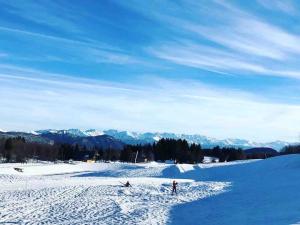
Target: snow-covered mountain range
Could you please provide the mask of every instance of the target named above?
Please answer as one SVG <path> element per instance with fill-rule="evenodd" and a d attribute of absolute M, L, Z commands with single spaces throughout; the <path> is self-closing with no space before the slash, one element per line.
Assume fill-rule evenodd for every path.
<path fill-rule="evenodd" d="M 101 131 L 94 129 L 82 130 L 78 129 L 58 130 L 51 129 L 47 130 L 39 130 L 31 133 L 39 135 L 51 134 L 49 133 L 67 135 L 75 137 L 87 137 L 104 135 L 108 135 L 113 137 L 121 141 L 126 144 L 145 144 L 152 143 L 158 141 L 163 138 L 184 139 L 191 143 L 201 144 L 204 148 L 210 148 L 215 146 L 219 146 L 221 147 L 226 146 L 230 146 L 239 147 L 244 149 L 256 147 L 269 147 L 278 150 L 282 149 L 283 147 L 292 143 L 287 142 L 283 141 L 278 141 L 263 143 L 255 142 L 242 139 L 217 139 L 195 134 L 196 135 L 181 134 L 169 133 L 165 133 L 153 132 L 155 133 L 147 132 L 144 133 L 140 132 L 135 132 L 112 130 L 107 130 Z"/>

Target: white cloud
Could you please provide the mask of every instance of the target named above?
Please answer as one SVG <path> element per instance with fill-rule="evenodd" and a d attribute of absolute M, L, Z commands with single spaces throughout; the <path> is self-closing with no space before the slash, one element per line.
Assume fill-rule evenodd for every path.
<path fill-rule="evenodd" d="M 106 63 L 123 65 L 128 64 L 144 63 L 136 57 L 131 55 L 124 51 L 120 49 L 104 43 L 89 41 L 84 41 L 78 40 L 59 37 L 50 35 L 23 30 L 4 27 L 0 26 L 0 31 L 7 32 L 13 34 L 19 38 L 19 34 L 23 36 L 22 41 L 27 40 L 34 41 L 34 46 L 38 46 L 39 51 L 32 55 L 25 55 L 11 54 L 11 58 L 23 61 L 56 61 L 76 63 L 85 63 L 89 62 L 96 63 Z M 29 54 L 33 49 L 28 49 L 27 54 Z M 28 48 L 28 44 L 23 47 Z M 11 40 L 9 38 L 6 42 Z M 53 55 L 48 55 L 51 53 Z M 18 42 L 22 43 L 21 41 Z"/>
<path fill-rule="evenodd" d="M 182 133 L 199 133 L 219 138 L 232 137 L 237 137 L 263 141 L 279 139 L 288 140 L 295 140 L 300 130 L 294 125 L 300 123 L 299 115 L 300 111 L 300 106 L 289 104 L 274 103 L 260 97 L 239 91 L 232 91 L 190 81 L 179 82 L 166 80 L 148 81 L 134 85 L 113 83 L 82 79 L 66 78 L 61 82 L 54 77 L 44 77 L 40 75 L 36 77 L 32 72 L 27 79 L 26 70 L 17 72 L 14 76 L 0 74 L 1 87 L 0 92 L 0 103 L 2 109 L 0 113 L 1 123 L 1 128 L 7 130 L 31 130 L 45 128 L 69 128 L 73 127 L 84 128 L 110 128 L 149 131 L 170 131 Z"/>
<path fill-rule="evenodd" d="M 240 74 L 252 74 L 268 76 L 289 77 L 289 78 L 300 79 L 300 69 L 291 70 L 287 70 L 283 67 L 275 68 L 269 68 L 263 63 L 255 62 L 257 61 L 252 62 L 249 60 L 244 59 L 244 57 L 214 48 L 210 48 L 205 46 L 199 45 L 195 45 L 191 44 L 186 45 L 182 43 L 169 43 L 168 45 L 158 46 L 156 48 L 152 48 L 148 49 L 150 53 L 162 59 L 168 60 L 174 63 L 187 66 L 216 72 L 222 74 L 222 73 L 226 75 L 239 73 Z"/>
<path fill-rule="evenodd" d="M 97 42 L 93 41 L 83 41 L 67 38 L 60 37 L 47 34 L 46 34 L 24 30 L 13 28 L 8 27 L 0 26 L 0 30 L 4 32 L 8 32 L 15 33 L 19 35 L 21 34 L 22 35 L 30 36 L 42 39 L 50 40 L 60 42 L 67 44 L 73 45 L 77 45 L 87 47 L 101 48 L 106 49 L 117 50 L 119 50 L 114 47 L 111 46 L 104 43 Z"/>
<path fill-rule="evenodd" d="M 279 11 L 293 15 L 295 15 L 297 12 L 296 6 L 294 5 L 292 1 L 288 0 L 283 1 L 281 0 L 258 0 L 257 2 L 261 5 L 267 9 L 277 11 Z"/>
<path fill-rule="evenodd" d="M 73 18 L 70 18 L 70 15 L 72 15 L 71 7 L 63 7 L 62 5 L 58 4 L 53 1 L 43 1 L 43 5 L 39 2 L 35 1 L 18 2 L 10 1 L 1 1 L 1 4 L 5 6 L 6 11 L 19 17 L 22 17 L 26 19 L 39 24 L 46 25 L 52 27 L 56 29 L 58 28 L 61 30 L 71 32 L 80 32 L 80 30 Z"/>
<path fill-rule="evenodd" d="M 170 10 L 163 11 L 162 9 L 155 10 L 151 15 L 163 24 L 169 24 L 175 35 L 168 41 L 164 41 L 148 48 L 150 53 L 157 57 L 182 65 L 209 70 L 214 70 L 220 73 L 245 74 L 271 76 L 276 76 L 300 79 L 300 68 L 298 63 L 298 59 L 300 55 L 300 36 L 264 20 L 245 11 L 226 1 L 214 1 L 214 4 L 206 4 L 207 7 L 210 6 L 210 10 L 201 10 L 202 5 L 185 3 L 185 9 L 192 5 L 195 7 L 190 10 L 190 14 L 183 16 L 179 8 L 174 7 Z M 214 18 L 209 23 L 205 22 L 212 17 Z M 178 13 L 178 16 L 174 16 L 174 11 Z M 148 12 L 141 11 L 145 14 Z"/>
<path fill-rule="evenodd" d="M 130 82 L 135 84 L 118 83 L 90 80 L 14 66 L 0 64 L 0 128 L 7 130 L 30 130 L 46 128 L 110 128 L 152 131 L 172 131 L 181 133 L 199 133 L 219 138 L 236 137 L 258 140 L 295 140 L 300 130 L 294 125 L 299 123 L 300 106 L 296 104 L 281 104 L 252 94 L 209 86 L 195 81 L 184 80 L 173 82 L 165 80 Z M 151 10 L 143 5 L 148 3 L 141 1 L 133 2 L 129 1 L 118 1 L 160 23 L 167 32 L 152 39 L 148 42 L 150 46 L 144 46 L 145 52 L 140 49 L 132 49 L 132 54 L 104 43 L 99 43 L 82 32 L 70 19 L 58 16 L 54 10 L 43 16 L 43 9 L 36 12 L 35 6 L 23 4 L 15 7 L 13 14 L 57 29 L 64 28 L 69 35 L 62 37 L 7 27 L 0 27 L 0 32 L 10 38 L 2 41 L 25 43 L 24 48 L 30 45 L 30 51 L 23 49 L 23 54 L 34 52 L 31 56 L 23 55 L 17 57 L 10 52 L 8 58 L 16 60 L 60 60 L 78 64 L 88 62 L 90 67 L 98 63 L 126 64 L 141 63 L 133 53 L 144 55 L 154 64 L 153 56 L 176 64 L 213 71 L 223 74 L 277 76 L 300 79 L 300 67 L 298 63 L 300 51 L 298 34 L 266 21 L 243 10 L 226 1 L 209 1 L 204 4 L 193 1 L 185 1 L 181 5 L 174 2 L 153 2 Z M 282 6 L 275 4 L 278 10 L 289 11 Z M 32 46 L 40 46 L 37 52 Z M 188 76 L 188 70 L 182 73 Z"/>

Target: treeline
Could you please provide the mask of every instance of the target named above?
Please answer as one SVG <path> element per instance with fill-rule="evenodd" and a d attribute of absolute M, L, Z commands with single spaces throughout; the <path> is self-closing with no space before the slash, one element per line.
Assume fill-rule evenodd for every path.
<path fill-rule="evenodd" d="M 47 161 L 52 161 L 61 160 L 63 161 L 72 159 L 75 160 L 86 160 L 90 159 L 97 160 L 118 160 L 120 157 L 120 151 L 112 149 L 104 150 L 97 148 L 88 149 L 84 146 L 65 144 L 55 144 L 51 145 L 32 142 L 28 142 L 22 137 L 17 137 L 15 138 L 6 138 L 0 139 L 0 162 L 25 162 L 30 159 L 42 160 Z"/>
<path fill-rule="evenodd" d="M 249 153 L 246 151 L 240 148 L 226 147 L 221 147 L 217 146 L 211 149 L 204 149 L 204 155 L 207 156 L 215 157 L 219 159 L 219 162 L 225 162 L 239 160 L 261 159 L 264 159 L 276 156 L 280 153 L 270 153 L 262 152 L 258 153 L 258 152 L 253 153 Z"/>
<path fill-rule="evenodd" d="M 252 155 L 246 155 L 244 151 L 241 148 L 225 147 L 222 148 L 218 146 L 215 147 L 211 149 L 204 149 L 203 151 L 205 156 L 207 156 L 214 157 L 219 159 L 219 162 L 225 162 L 239 160 L 252 159 Z"/>
<path fill-rule="evenodd" d="M 199 163 L 203 162 L 204 156 L 208 156 L 214 158 L 220 162 L 226 162 L 238 160 L 257 159 L 263 159 L 271 157 L 278 155 L 279 154 L 259 153 L 247 153 L 240 148 L 228 147 L 221 147 L 217 146 L 213 148 L 204 148 L 199 144 L 188 144 L 186 140 L 162 139 L 152 145 L 127 145 L 121 153 L 120 160 L 126 162 L 139 162 L 152 160 L 159 161 L 163 161 L 170 160 L 174 161 L 178 163 Z"/>
<path fill-rule="evenodd" d="M 157 142 L 151 145 L 126 145 L 121 153 L 120 160 L 126 162 L 132 162 L 151 161 L 155 160 L 156 161 L 161 161 L 172 160 L 179 163 L 197 163 L 202 162 L 204 156 L 200 145 L 193 144 L 189 145 L 186 140 L 162 139 Z"/>
<path fill-rule="evenodd" d="M 76 145 L 64 144 L 58 144 L 58 150 L 59 148 L 57 159 L 62 160 L 71 160 L 69 159 L 76 160 L 85 160 L 83 161 L 89 160 L 100 161 L 98 160 L 111 161 L 116 161 L 120 159 L 120 154 L 121 154 L 120 150 L 112 149 L 108 149 L 104 150 L 101 148 L 96 147 L 90 148 L 85 147 L 87 146 L 81 146 L 77 144 Z"/>
<path fill-rule="evenodd" d="M 163 161 L 170 160 L 174 161 L 178 163 L 201 163 L 206 155 L 215 158 L 217 158 L 219 162 L 225 162 L 239 160 L 265 158 L 273 156 L 274 155 L 260 154 L 246 154 L 241 148 L 226 147 L 220 148 L 222 147 L 217 146 L 211 149 L 204 149 L 198 144 L 191 144 L 190 146 L 186 140 L 162 139 L 152 145 L 127 145 L 121 153 L 120 160 L 126 162 L 137 162 L 153 160 L 158 161 Z"/>
<path fill-rule="evenodd" d="M 90 148 L 88 149 L 84 146 L 65 144 L 46 144 L 27 142 L 23 137 L 18 137 L 14 138 L 7 138 L 0 139 L 0 162 L 24 162 L 29 159 L 33 159 L 49 161 L 62 160 L 96 160 L 115 161 L 119 160 L 125 162 L 165 161 L 167 160 L 171 160 L 177 163 L 199 163 L 203 162 L 204 156 L 208 156 L 217 158 L 219 162 L 250 159 L 265 158 L 276 156 L 271 154 L 246 154 L 241 148 L 223 147 L 215 147 L 211 149 L 202 148 L 202 146 L 198 144 L 188 144 L 187 140 L 163 139 L 159 140 L 157 143 L 145 145 L 126 145 L 122 151 L 112 149 L 104 150 L 100 148 Z M 300 153 L 300 145 L 296 146 L 286 146 L 279 154 L 291 154 Z"/>
<path fill-rule="evenodd" d="M 30 158 L 31 159 L 38 158 L 42 160 L 46 160 L 51 161 L 55 160 L 56 156 L 57 154 L 58 156 L 58 148 L 55 147 L 47 144 L 33 143 L 27 143 L 24 138 L 20 137 L 18 137 L 14 138 L 0 139 L 0 158 L 2 162 L 25 162 L 27 158 L 28 159 Z"/>
<path fill-rule="evenodd" d="M 300 145 L 287 145 L 289 146 L 285 146 L 281 151 L 281 154 L 285 155 L 288 154 L 299 154 L 300 152 Z"/>

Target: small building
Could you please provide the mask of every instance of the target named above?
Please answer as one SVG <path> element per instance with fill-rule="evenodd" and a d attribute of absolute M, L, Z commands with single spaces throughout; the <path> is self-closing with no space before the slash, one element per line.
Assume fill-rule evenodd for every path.
<path fill-rule="evenodd" d="M 93 163 L 97 162 L 93 159 L 89 159 L 85 161 L 88 163 Z"/>
<path fill-rule="evenodd" d="M 202 162 L 203 163 L 215 163 L 219 162 L 219 158 L 215 157 L 208 156 L 204 156 L 204 158 Z"/>

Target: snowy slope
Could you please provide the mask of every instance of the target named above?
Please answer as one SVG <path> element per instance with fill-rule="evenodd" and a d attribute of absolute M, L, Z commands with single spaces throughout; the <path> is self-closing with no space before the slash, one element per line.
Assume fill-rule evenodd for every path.
<path fill-rule="evenodd" d="M 222 193 L 229 184 L 225 182 L 196 182 L 191 179 L 178 179 L 180 195 L 176 196 L 170 195 L 172 178 L 176 177 L 176 168 L 172 165 L 158 164 L 154 163 L 138 165 L 115 163 L 102 163 L 96 164 L 78 163 L 74 165 L 70 164 L 55 164 L 43 163 L 41 164 L 4 164 L 0 165 L 0 200 L 0 224 L 126 224 L 166 224 L 169 219 L 169 211 L 175 205 L 193 201 L 214 195 Z M 132 188 L 125 188 L 121 185 L 128 180 L 132 183 Z M 23 168 L 25 173 L 19 173 L 12 168 L 17 166 Z M 175 171 L 166 176 L 165 171 L 170 169 Z"/>
<path fill-rule="evenodd" d="M 291 155 L 271 158 L 266 160 L 240 161 L 229 163 L 222 163 L 191 165 L 185 164 L 176 165 L 155 163 L 143 164 L 103 163 L 89 164 L 85 163 L 63 164 L 40 163 L 36 164 L 0 164 L 0 224 L 168 224 L 183 225 L 187 224 L 216 225 L 231 225 L 300 224 L 300 194 L 298 190 L 300 185 L 300 155 Z M 178 180 L 178 196 L 170 195 L 172 179 Z M 121 184 L 128 180 L 132 183 L 133 188 L 124 188 Z M 19 173 L 12 168 L 17 166 L 23 168 L 25 173 Z"/>
<path fill-rule="evenodd" d="M 298 190 L 300 183 L 300 155 L 290 155 L 277 157 L 246 164 L 235 164 L 228 166 L 223 166 L 217 163 L 215 167 L 205 168 L 208 165 L 203 165 L 200 170 L 202 175 L 196 178 L 195 173 L 191 172 L 185 177 L 192 177 L 199 181 L 213 181 L 230 182 L 232 187 L 225 193 L 201 200 L 195 201 L 189 204 L 183 204 L 173 207 L 170 213 L 170 224 L 184 224 L 235 225 L 259 225 L 270 224 L 274 225 L 295 224 L 300 224 L 300 194 Z M 197 223 L 194 221 L 202 221 Z"/>

